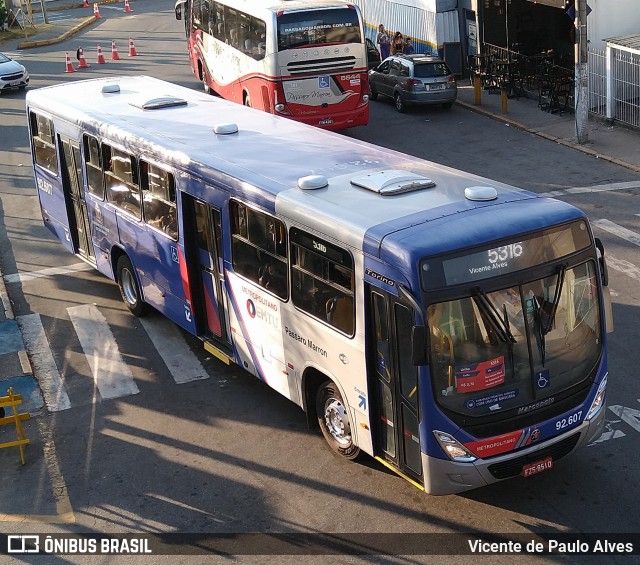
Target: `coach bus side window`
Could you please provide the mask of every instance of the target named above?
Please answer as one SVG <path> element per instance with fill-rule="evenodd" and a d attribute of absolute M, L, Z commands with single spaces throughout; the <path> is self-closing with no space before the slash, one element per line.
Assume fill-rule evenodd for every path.
<path fill-rule="evenodd" d="M 177 225 L 174 178 L 171 173 L 157 166 L 140 160 L 140 177 L 143 200 L 144 221 L 149 225 L 164 232 L 173 239 L 177 240 Z"/>
<path fill-rule="evenodd" d="M 101 149 L 105 171 L 104 176 L 107 196 L 107 200 L 116 206 L 140 219 L 141 209 L 136 159 L 128 153 L 104 144 Z"/>
<path fill-rule="evenodd" d="M 285 299 L 288 293 L 287 282 L 286 231 L 283 223 L 279 220 L 266 214 L 251 209 L 240 203 L 232 201 L 230 207 L 232 230 L 232 260 L 235 271 L 281 298 Z"/>
<path fill-rule="evenodd" d="M 104 199 L 104 190 L 101 159 L 100 148 L 98 140 L 92 136 L 84 135 L 83 141 L 84 145 L 85 176 L 87 180 L 89 192 L 93 194 L 100 199 Z"/>
<path fill-rule="evenodd" d="M 350 336 L 354 333 L 355 320 L 354 299 L 354 273 L 353 260 L 349 252 L 315 236 L 293 227 L 290 234 L 291 246 L 292 292 L 292 299 L 295 306 L 308 313 L 326 322 L 340 331 Z"/>
<path fill-rule="evenodd" d="M 45 117 L 32 112 L 30 115 L 32 140 L 35 158 L 36 163 L 56 175 L 58 174 L 58 168 L 56 148 L 54 137 L 53 121 Z"/>

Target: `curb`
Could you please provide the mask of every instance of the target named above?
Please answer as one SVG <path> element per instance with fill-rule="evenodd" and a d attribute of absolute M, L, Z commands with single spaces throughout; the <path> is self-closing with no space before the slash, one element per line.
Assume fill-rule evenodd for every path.
<path fill-rule="evenodd" d="M 93 15 L 88 17 L 79 24 L 75 26 L 60 36 L 45 40 L 18 43 L 17 49 L 26 49 L 45 46 L 55 44 L 64 41 L 77 33 L 97 20 L 97 18 Z"/>
<path fill-rule="evenodd" d="M 514 120 L 501 116 L 472 104 L 459 100 L 455 100 L 457 104 L 470 111 L 484 115 L 498 121 L 512 126 L 542 138 L 579 151 L 594 157 L 631 170 L 640 174 L 640 167 L 617 158 L 602 154 L 590 148 L 579 144 L 532 128 Z"/>

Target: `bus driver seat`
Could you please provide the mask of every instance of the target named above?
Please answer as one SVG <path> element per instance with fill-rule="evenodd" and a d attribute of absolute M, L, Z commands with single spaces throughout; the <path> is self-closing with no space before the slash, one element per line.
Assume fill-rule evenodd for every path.
<path fill-rule="evenodd" d="M 338 298 L 332 298 L 327 301 L 326 306 L 327 321 L 336 328 L 350 335 L 353 333 L 353 302 L 351 298 L 342 296 Z"/>

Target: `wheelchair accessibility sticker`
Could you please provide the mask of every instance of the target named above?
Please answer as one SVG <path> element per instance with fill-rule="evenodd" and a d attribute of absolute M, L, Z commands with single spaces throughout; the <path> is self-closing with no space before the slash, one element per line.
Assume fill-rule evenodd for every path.
<path fill-rule="evenodd" d="M 318 87 L 321 88 L 330 88 L 330 78 L 328 75 L 318 76 Z"/>
<path fill-rule="evenodd" d="M 174 263 L 179 263 L 178 252 L 176 247 L 175 246 L 171 246 L 170 248 L 171 252 L 171 257 Z"/>

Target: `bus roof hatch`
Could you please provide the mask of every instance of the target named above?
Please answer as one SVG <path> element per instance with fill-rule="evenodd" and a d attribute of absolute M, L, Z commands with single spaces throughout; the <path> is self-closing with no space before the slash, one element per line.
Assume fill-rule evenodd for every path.
<path fill-rule="evenodd" d="M 418 174 L 402 170 L 384 170 L 351 179 L 351 184 L 377 193 L 381 195 L 392 195 L 415 191 L 435 187 L 435 182 L 428 178 Z"/>

